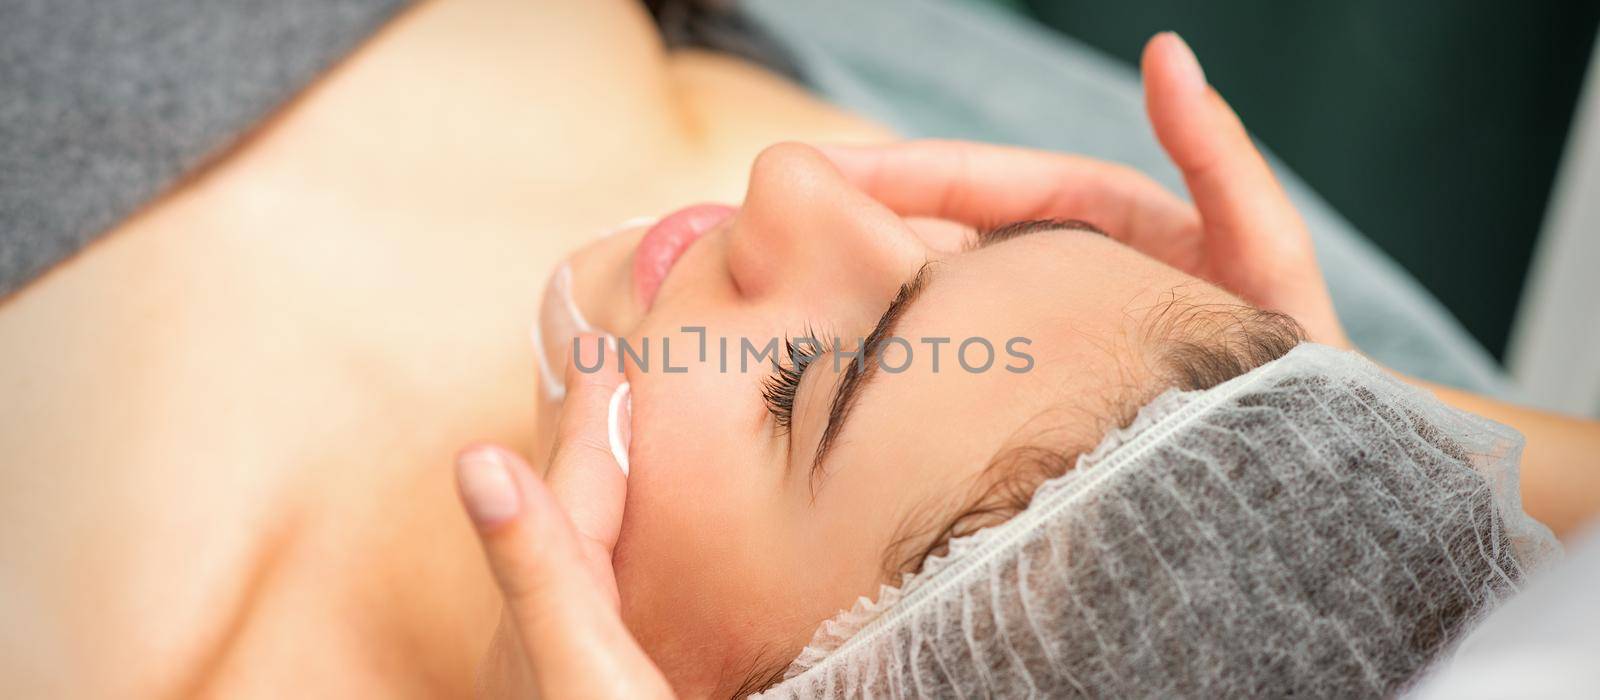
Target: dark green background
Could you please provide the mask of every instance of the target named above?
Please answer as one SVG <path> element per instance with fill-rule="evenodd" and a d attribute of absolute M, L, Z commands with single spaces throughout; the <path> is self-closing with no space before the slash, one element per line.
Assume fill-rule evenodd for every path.
<path fill-rule="evenodd" d="M 1196 49 L 1212 83 L 1229 99 L 1256 136 L 1380 246 L 1416 275 L 1497 357 L 1502 355 L 1600 16 L 1600 2 L 1491 2 L 1476 0 L 1286 2 L 1279 0 L 1092 2 L 1085 0 L 1008 0 L 1001 3 L 1117 57 L 1134 63 L 1145 40 L 1156 31 L 1176 30 Z"/>

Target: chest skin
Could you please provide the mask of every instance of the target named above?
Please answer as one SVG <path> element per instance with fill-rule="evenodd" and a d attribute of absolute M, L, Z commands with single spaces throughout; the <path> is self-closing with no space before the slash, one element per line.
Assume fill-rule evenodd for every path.
<path fill-rule="evenodd" d="M 836 111 L 760 70 L 722 57 L 664 51 L 643 9 L 624 2 L 542 3 L 464 0 L 423 4 L 406 12 L 232 151 L 0 306 L 0 453 L 3 459 L 0 608 L 5 695 L 111 694 L 465 693 L 499 612 L 476 546 L 454 500 L 448 465 L 454 450 L 475 439 L 526 445 L 535 422 L 533 355 L 525 340 L 547 273 L 566 251 L 622 220 L 704 200 L 738 201 L 754 153 L 778 140 L 844 141 L 883 137 L 883 130 Z"/>

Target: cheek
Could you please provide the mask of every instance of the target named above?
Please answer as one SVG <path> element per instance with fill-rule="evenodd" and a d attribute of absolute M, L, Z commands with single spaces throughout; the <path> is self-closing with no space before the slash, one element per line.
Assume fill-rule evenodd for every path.
<path fill-rule="evenodd" d="M 766 637 L 763 629 L 770 619 L 762 611 L 771 603 L 774 587 L 789 579 L 778 521 L 784 514 L 777 501 L 776 481 L 762 478 L 766 466 L 751 461 L 761 451 L 728 437 L 730 431 L 718 429 L 711 416 L 664 410 L 648 415 L 636 415 L 627 503 L 614 559 L 625 622 L 647 652 L 662 666 L 720 668 L 715 658 L 737 659 Z"/>

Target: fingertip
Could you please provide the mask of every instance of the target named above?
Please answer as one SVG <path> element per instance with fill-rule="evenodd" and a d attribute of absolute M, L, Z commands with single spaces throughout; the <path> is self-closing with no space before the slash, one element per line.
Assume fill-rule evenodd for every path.
<path fill-rule="evenodd" d="M 1209 86 L 1204 72 L 1189 45 L 1175 32 L 1162 32 L 1147 43 L 1142 61 L 1147 114 L 1158 140 L 1179 169 L 1189 174 L 1210 169 L 1218 158 L 1230 157 L 1242 147 L 1253 148 L 1227 103 Z"/>
<path fill-rule="evenodd" d="M 1207 85 L 1205 73 L 1193 50 L 1181 36 L 1173 31 L 1164 31 L 1153 36 L 1146 44 L 1141 62 L 1147 83 L 1154 77 L 1159 78 L 1165 87 L 1184 93 L 1202 93 Z"/>
<path fill-rule="evenodd" d="M 517 518 L 524 504 L 512 470 L 514 464 L 502 450 L 489 445 L 477 445 L 462 450 L 456 457 L 456 476 L 458 492 L 468 515 L 480 530 L 491 530 Z"/>
<path fill-rule="evenodd" d="M 554 483 L 573 473 L 572 466 L 589 464 L 589 457 L 577 458 L 573 455 L 603 454 L 605 463 L 614 465 L 625 478 L 629 472 L 628 449 L 631 439 L 631 388 L 623 368 L 626 354 L 619 354 L 618 342 L 610 336 L 590 335 L 580 339 L 577 358 L 569 366 L 568 394 L 556 426 L 556 441 L 547 478 Z"/>
<path fill-rule="evenodd" d="M 1162 31 L 1151 36 L 1146 42 L 1141 51 L 1140 58 L 1140 70 L 1142 76 L 1147 82 L 1154 64 L 1157 48 L 1165 39 L 1169 35 L 1176 35 L 1171 31 Z"/>
<path fill-rule="evenodd" d="M 575 335 L 568 350 L 568 359 L 564 374 L 568 395 L 577 386 L 596 383 L 594 381 L 607 379 L 607 375 L 620 374 L 622 368 L 617 339 L 609 334 L 582 333 Z"/>
<path fill-rule="evenodd" d="M 1179 150 L 1171 155 L 1181 158 L 1193 129 L 1188 127 L 1198 121 L 1203 121 L 1207 113 L 1207 105 L 1203 98 L 1209 90 L 1203 70 L 1188 45 L 1174 32 L 1163 32 L 1153 37 L 1146 45 L 1141 61 L 1147 114 L 1158 137 L 1170 151 Z"/>

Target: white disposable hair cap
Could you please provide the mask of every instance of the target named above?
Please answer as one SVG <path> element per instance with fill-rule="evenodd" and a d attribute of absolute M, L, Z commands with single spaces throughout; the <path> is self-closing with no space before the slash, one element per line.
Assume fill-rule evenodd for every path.
<path fill-rule="evenodd" d="M 1354 353 L 1304 343 L 1281 358 L 1206 391 L 1165 393 L 1144 408 L 1130 425 L 1107 436 L 1068 473 L 1043 483 L 1021 515 L 950 543 L 947 554 L 928 559 L 921 571 L 823 624 L 780 681 L 760 697 L 1283 696 L 1337 697 L 1389 695 L 1404 689 L 1485 612 L 1518 589 L 1529 573 L 1560 553 L 1552 534 L 1522 511 L 1516 476 L 1522 436 L 1505 426 L 1450 408 Z"/>

